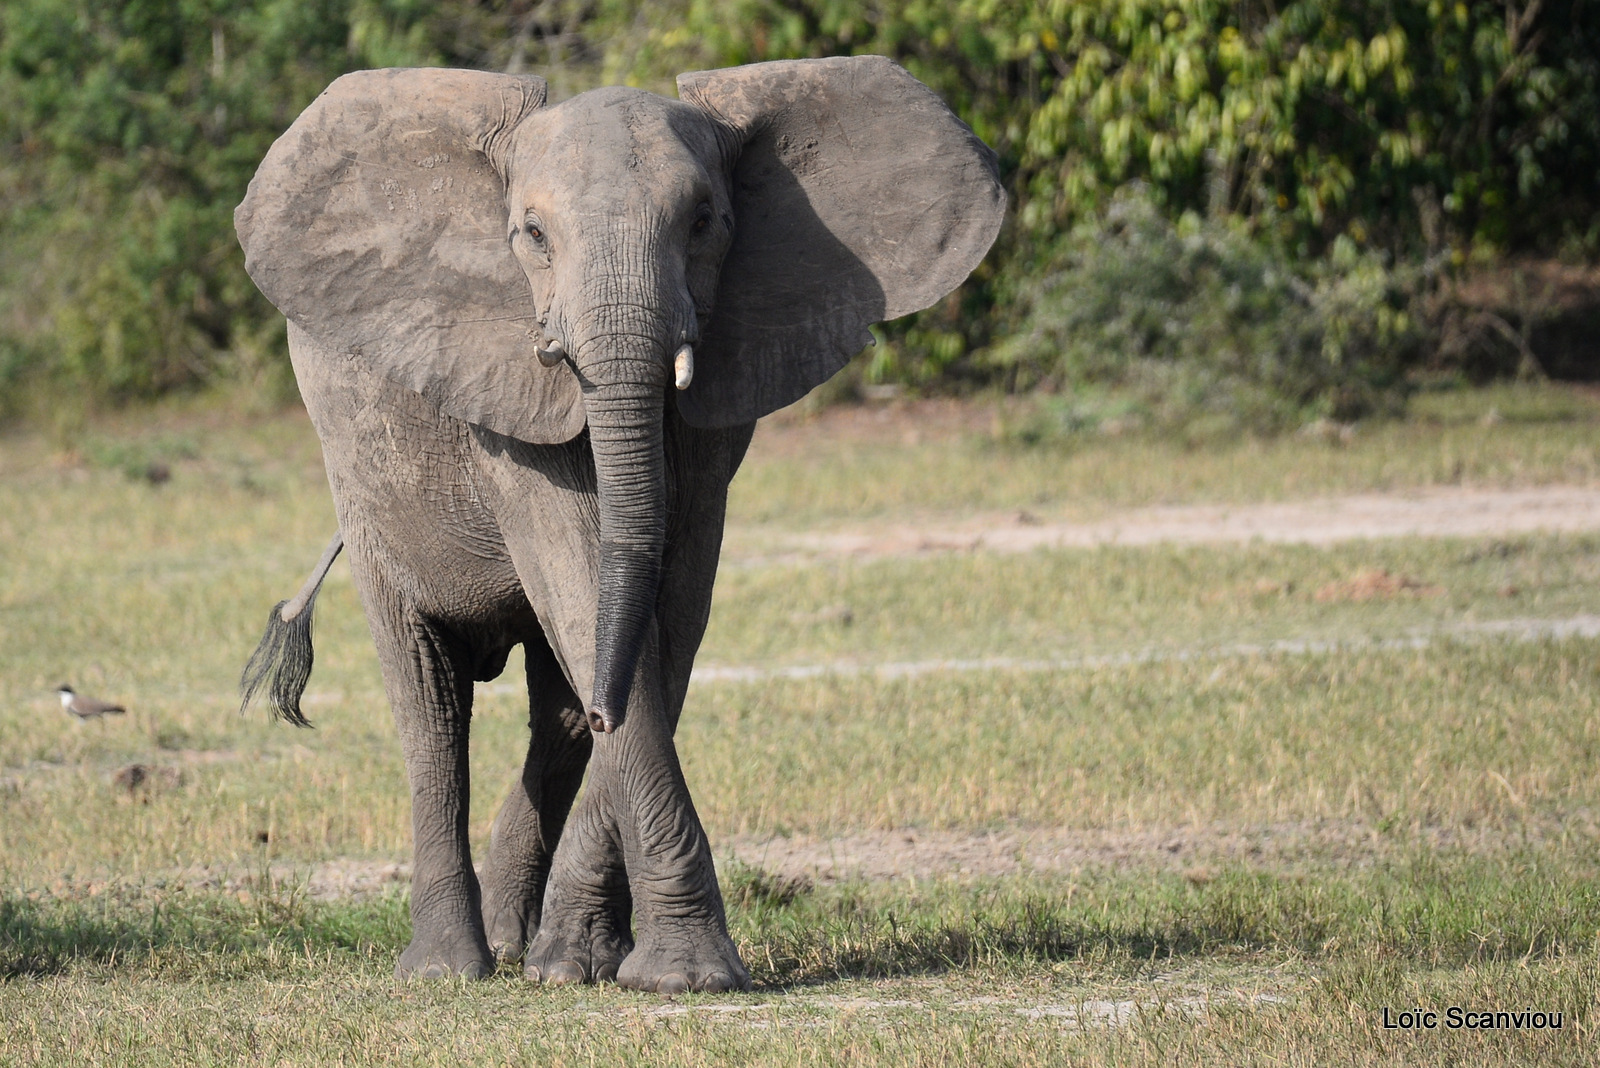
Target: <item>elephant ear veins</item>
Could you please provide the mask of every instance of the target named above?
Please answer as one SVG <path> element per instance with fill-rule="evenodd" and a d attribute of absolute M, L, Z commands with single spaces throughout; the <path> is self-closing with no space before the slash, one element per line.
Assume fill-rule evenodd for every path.
<path fill-rule="evenodd" d="M 933 92 L 892 61 L 878 55 L 817 60 L 781 61 L 679 76 L 680 96 L 718 119 L 734 146 L 729 171 L 737 230 L 725 260 L 712 319 L 697 351 L 695 380 L 678 398 L 684 417 L 697 426 L 725 426 L 747 422 L 792 402 L 839 370 L 871 340 L 869 324 L 929 307 L 961 283 L 987 252 L 998 232 L 1006 202 L 995 155 Z"/>
<path fill-rule="evenodd" d="M 545 102 L 544 79 L 469 71 L 393 69 L 352 73 L 335 81 L 271 147 L 234 216 L 248 271 L 267 298 L 317 341 L 429 399 L 447 414 L 529 442 L 570 441 L 585 425 L 579 386 L 568 367 L 546 368 L 531 358 L 539 331 L 527 280 L 506 244 L 505 146 L 518 123 Z"/>

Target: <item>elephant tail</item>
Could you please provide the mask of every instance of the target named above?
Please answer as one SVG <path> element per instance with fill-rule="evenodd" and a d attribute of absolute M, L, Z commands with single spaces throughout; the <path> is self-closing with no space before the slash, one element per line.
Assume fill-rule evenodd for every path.
<path fill-rule="evenodd" d="M 264 684 L 275 715 L 298 727 L 311 726 L 299 707 L 313 667 L 312 619 L 315 599 L 328 572 L 344 546 L 342 532 L 336 532 L 307 580 L 293 599 L 280 602 L 270 611 L 264 636 L 244 668 L 240 682 L 242 697 L 240 711 L 244 711 Z"/>

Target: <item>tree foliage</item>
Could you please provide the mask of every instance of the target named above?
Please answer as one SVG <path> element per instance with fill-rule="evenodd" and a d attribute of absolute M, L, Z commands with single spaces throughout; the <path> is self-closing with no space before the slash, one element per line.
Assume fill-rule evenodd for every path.
<path fill-rule="evenodd" d="M 872 373 L 927 380 L 1012 374 L 1020 348 L 993 345 L 1001 335 L 1044 337 L 1031 317 L 1083 251 L 1073 235 L 1103 220 L 1130 181 L 1172 226 L 1186 214 L 1220 220 L 1315 287 L 1339 247 L 1400 262 L 1536 250 L 1592 257 L 1600 246 L 1600 11 L 1590 0 L 1388 0 L 1300 0 L 1280 6 L 1261 0 L 490 0 L 9 0 L 0 13 L 0 390 L 31 382 L 113 399 L 148 395 L 225 375 L 256 376 L 282 364 L 281 324 L 244 276 L 230 215 L 268 144 L 330 79 L 347 70 L 371 66 L 443 64 L 545 73 L 557 97 L 610 81 L 668 90 L 677 71 L 772 59 L 874 52 L 892 56 L 937 90 L 1000 152 L 1014 207 L 1011 224 L 977 278 L 940 308 L 891 326 Z"/>
<path fill-rule="evenodd" d="M 35 364 L 60 384 L 115 398 L 151 394 L 212 376 L 229 358 L 271 347 L 277 319 L 244 274 L 230 215 L 269 143 L 333 75 L 350 66 L 433 60 L 414 5 L 266 0 L 242 4 L 220 0 L 15 0 L 0 9 L 0 140 L 6 160 L 0 211 L 8 238 L 0 266 L 0 343 L 13 376 Z"/>
<path fill-rule="evenodd" d="M 1185 209 L 1228 210 L 1272 223 L 1316 254 L 1340 233 L 1401 252 L 1447 242 L 1509 249 L 1577 240 L 1590 250 L 1596 244 L 1600 122 L 1600 9 L 1586 0 L 1507 2 L 1308 0 L 1286 4 L 1208 0 L 904 0 L 863 4 L 830 0 L 688 0 L 649 6 L 672 11 L 630 57 L 632 74 L 663 78 L 676 67 L 874 51 L 894 57 L 943 94 L 1005 158 L 1012 173 L 1021 229 L 1047 239 L 1078 218 L 1103 210 L 1115 189 L 1132 178 L 1148 182 L 1175 217 Z"/>

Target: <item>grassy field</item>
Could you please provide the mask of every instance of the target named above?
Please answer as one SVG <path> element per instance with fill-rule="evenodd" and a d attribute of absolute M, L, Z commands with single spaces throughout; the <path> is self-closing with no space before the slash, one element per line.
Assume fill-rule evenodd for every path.
<path fill-rule="evenodd" d="M 849 520 L 1026 508 L 1042 518 L 1086 518 L 1115 507 L 1168 503 L 1273 501 L 1335 494 L 1465 485 L 1593 484 L 1600 479 L 1600 394 L 1551 387 L 1503 386 L 1490 389 L 1423 394 L 1412 401 L 1412 418 L 1268 439 L 1245 436 L 1197 442 L 1143 435 L 1049 438 L 1032 448 L 1016 442 L 1015 426 L 1028 424 L 1028 410 L 967 405 L 865 408 L 808 423 L 785 412 L 758 431 L 753 455 L 736 482 L 730 508 L 731 523 L 792 528 Z"/>
<path fill-rule="evenodd" d="M 1600 535 L 1084 550 L 741 566 L 724 571 L 701 664 L 726 669 L 832 666 L 832 673 L 696 683 L 679 738 L 686 774 L 721 858 L 735 936 L 758 984 L 753 995 L 666 1000 L 603 988 L 546 992 L 507 975 L 473 986 L 396 983 L 390 970 L 409 933 L 403 881 L 357 896 L 310 892 L 319 872 L 403 863 L 409 852 L 409 804 L 374 658 L 346 568 L 336 566 L 320 605 L 308 733 L 238 714 L 232 686 L 270 605 L 293 590 L 334 526 L 313 438 L 298 415 L 244 417 L 200 408 L 110 425 L 68 447 L 31 434 L 0 439 L 0 1063 L 981 1064 L 1592 1063 L 1600 974 L 1600 640 L 1499 638 L 1482 628 L 1500 621 L 1558 621 L 1600 612 Z M 1026 448 L 986 409 L 856 410 L 763 427 L 733 496 L 734 523 L 816 530 L 856 516 L 907 518 L 1019 507 L 1063 517 L 1157 502 L 1256 500 L 1441 485 L 1594 484 L 1600 471 L 1600 405 L 1581 392 L 1524 388 L 1423 398 L 1418 419 L 1332 436 L 1220 443 L 1095 438 Z M 801 842 L 815 854 L 888 832 L 953 841 L 1022 842 L 1009 865 L 947 866 L 892 880 L 809 877 L 770 860 L 763 842 Z M 474 728 L 475 832 L 481 848 L 522 740 L 516 666 L 481 692 Z M 1384 1030 L 1381 1011 L 1445 1007 L 1562 1012 L 1560 1031 Z M 1072 669 L 851 673 L 885 663 L 987 657 L 1080 659 Z M 127 717 L 77 727 L 48 692 L 61 680 L 129 703 Z M 1114 852 L 1043 860 L 1033 841 L 1120 843 Z M 1368 598 L 1349 583 L 1378 570 L 1408 581 Z M 137 762 L 149 778 L 130 790 L 113 777 Z"/>

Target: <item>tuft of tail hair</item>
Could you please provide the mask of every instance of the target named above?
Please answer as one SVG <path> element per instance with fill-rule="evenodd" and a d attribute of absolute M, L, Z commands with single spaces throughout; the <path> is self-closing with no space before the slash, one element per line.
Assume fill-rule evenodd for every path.
<path fill-rule="evenodd" d="M 309 680 L 314 661 L 312 620 L 315 601 L 327 573 L 343 546 L 342 533 L 336 533 L 307 582 L 293 599 L 279 602 L 269 613 L 265 633 L 245 666 L 240 679 L 241 714 L 264 687 L 274 714 L 297 727 L 311 727 L 299 705 Z"/>

